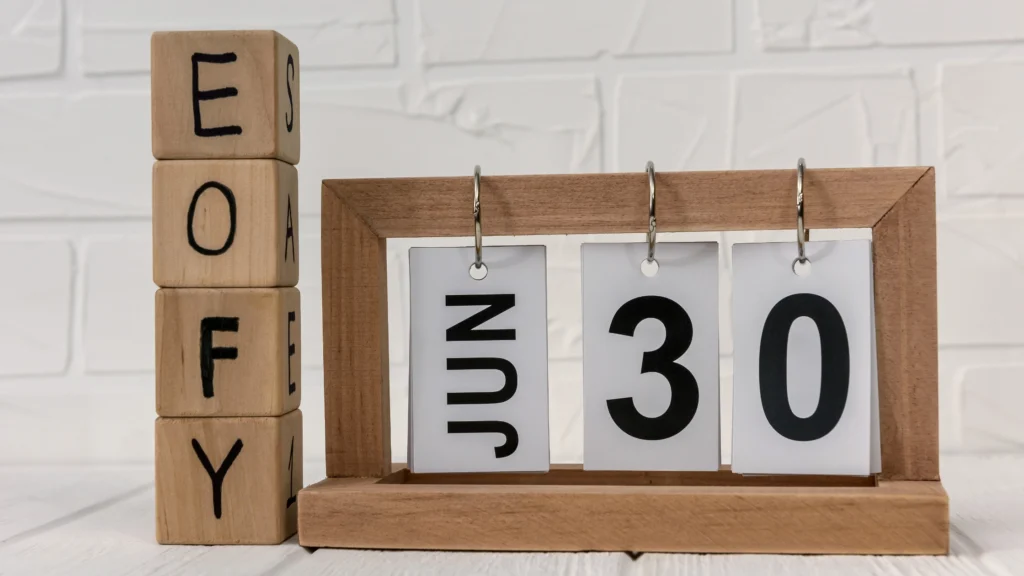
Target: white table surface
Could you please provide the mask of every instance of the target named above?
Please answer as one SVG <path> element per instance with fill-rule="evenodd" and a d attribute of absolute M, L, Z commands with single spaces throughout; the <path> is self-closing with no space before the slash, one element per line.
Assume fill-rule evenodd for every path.
<path fill-rule="evenodd" d="M 664 574 L 773 574 L 800 575 L 821 574 L 1024 575 L 1024 454 L 1018 455 L 944 455 L 940 464 L 943 482 L 951 497 L 951 554 L 946 557 L 870 557 L 731 555 L 644 554 L 635 560 L 623 553 L 498 553 L 388 552 L 319 549 L 314 551 L 299 547 L 294 537 L 279 547 L 218 546 L 214 547 L 162 546 L 155 544 L 152 468 L 147 466 L 0 466 L 0 574 L 62 574 L 114 576 L 122 574 L 363 574 L 375 576 L 414 574 L 614 574 L 618 576 Z M 307 484 L 324 476 L 323 462 L 306 462 Z"/>

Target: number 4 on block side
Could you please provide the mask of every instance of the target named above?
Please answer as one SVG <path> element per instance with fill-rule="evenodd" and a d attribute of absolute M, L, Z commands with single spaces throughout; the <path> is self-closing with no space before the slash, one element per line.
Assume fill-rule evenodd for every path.
<path fill-rule="evenodd" d="M 593 470 L 718 470 L 720 461 L 719 426 L 718 291 L 718 243 L 660 243 L 656 248 L 657 271 L 650 276 L 640 267 L 647 257 L 647 243 L 631 244 L 583 244 L 582 251 L 584 377 L 584 469 Z"/>
<path fill-rule="evenodd" d="M 806 245 L 809 269 L 794 270 L 795 243 L 738 244 L 733 247 L 734 428 L 732 469 L 737 473 L 866 475 L 870 473 L 873 321 L 870 240 L 811 242 Z"/>
<path fill-rule="evenodd" d="M 547 471 L 549 467 L 547 357 L 546 260 L 543 246 L 485 247 L 482 255 L 487 274 L 479 281 L 469 274 L 475 259 L 474 248 L 415 248 L 410 250 L 411 302 L 409 464 L 414 472 L 450 472 Z"/>
<path fill-rule="evenodd" d="M 156 455 L 156 511 L 157 541 L 164 544 L 277 544 L 294 534 L 297 526 L 296 492 L 303 487 L 302 450 L 302 414 L 298 409 L 278 417 L 205 418 L 159 418 L 155 425 Z"/>

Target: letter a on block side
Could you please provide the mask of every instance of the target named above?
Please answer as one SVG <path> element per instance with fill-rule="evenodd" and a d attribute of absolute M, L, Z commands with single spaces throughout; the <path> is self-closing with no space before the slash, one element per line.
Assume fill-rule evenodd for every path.
<path fill-rule="evenodd" d="M 298 280 L 299 231 L 296 216 L 298 209 L 298 175 L 295 167 L 276 160 L 191 160 L 155 163 L 153 170 L 154 281 L 161 287 L 185 288 L 206 287 L 244 288 L 294 286 Z"/>

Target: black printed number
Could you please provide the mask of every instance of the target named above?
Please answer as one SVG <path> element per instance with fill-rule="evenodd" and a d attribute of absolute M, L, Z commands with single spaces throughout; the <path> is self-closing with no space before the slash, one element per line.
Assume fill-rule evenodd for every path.
<path fill-rule="evenodd" d="M 288 465 L 289 477 L 289 495 L 286 501 L 286 509 L 292 505 L 295 504 L 297 498 L 295 494 L 293 482 L 294 478 L 294 455 L 295 439 L 293 435 L 291 442 Z"/>
<path fill-rule="evenodd" d="M 768 422 L 782 436 L 795 441 L 815 441 L 829 434 L 838 423 L 843 413 L 848 396 L 850 356 L 847 333 L 841 315 L 831 302 L 815 294 L 802 293 L 789 296 L 779 301 L 769 313 L 762 332 L 759 360 L 759 374 L 761 402 Z M 806 316 L 816 324 L 820 339 L 821 359 L 821 375 L 819 399 L 814 412 L 806 418 L 796 417 L 789 404 L 787 382 L 788 340 L 793 321 Z"/>
<path fill-rule="evenodd" d="M 662 440 L 673 437 L 684 429 L 692 420 L 696 412 L 699 398 L 698 384 L 691 372 L 676 362 L 686 351 L 691 343 L 693 335 L 692 323 L 686 312 L 678 303 L 660 296 L 643 296 L 629 301 L 617 310 L 609 327 L 611 333 L 632 337 L 637 326 L 645 319 L 656 319 L 664 325 L 666 334 L 664 342 L 658 349 L 644 353 L 641 365 L 641 373 L 655 372 L 662 375 L 668 382 L 671 392 L 669 406 L 662 415 L 652 418 L 642 415 L 637 411 L 633 398 L 629 397 L 608 400 L 607 405 L 611 418 L 620 429 L 631 436 L 645 440 Z"/>

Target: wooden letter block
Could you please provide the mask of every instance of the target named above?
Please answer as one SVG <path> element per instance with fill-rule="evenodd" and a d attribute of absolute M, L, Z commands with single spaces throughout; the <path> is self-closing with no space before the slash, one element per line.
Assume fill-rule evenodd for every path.
<path fill-rule="evenodd" d="M 296 285 L 298 278 L 298 188 L 297 171 L 293 166 L 274 160 L 196 160 L 192 161 L 157 161 L 153 169 L 153 214 L 154 282 L 161 287 L 271 287 Z"/>
<path fill-rule="evenodd" d="M 302 485 L 302 415 L 298 409 L 280 417 L 232 418 L 159 418 L 156 422 L 156 505 L 157 541 L 163 544 L 278 544 L 296 532 L 297 507 L 296 496 Z"/>
<path fill-rule="evenodd" d="M 153 154 L 158 159 L 235 158 L 276 158 L 292 164 L 298 163 L 300 154 L 299 119 L 299 55 L 296 45 L 274 31 L 199 31 L 193 32 L 156 32 L 151 39 L 151 74 Z"/>
<path fill-rule="evenodd" d="M 298 408 L 301 395 L 300 292 L 295 288 L 270 289 L 161 289 L 156 292 L 156 407 L 158 415 L 166 417 L 224 416 L 278 416 Z"/>

